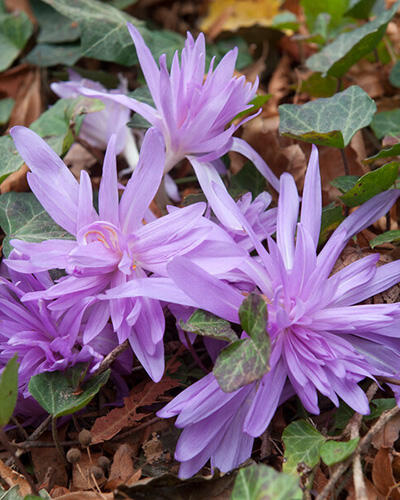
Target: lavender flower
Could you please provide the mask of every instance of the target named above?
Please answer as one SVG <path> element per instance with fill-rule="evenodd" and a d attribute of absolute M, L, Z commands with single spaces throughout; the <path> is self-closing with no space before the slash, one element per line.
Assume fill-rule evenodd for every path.
<path fill-rule="evenodd" d="M 94 113 L 90 113 L 85 116 L 80 130 L 79 136 L 94 147 L 105 150 L 111 135 L 116 134 L 116 154 L 123 153 L 132 171 L 136 166 L 139 159 L 139 155 L 135 141 L 127 123 L 130 117 L 130 110 L 123 106 L 111 100 L 102 98 L 105 108 L 102 110 Z M 122 79 L 118 88 L 109 91 L 98 82 L 83 78 L 76 72 L 69 70 L 69 81 L 52 83 L 51 88 L 55 94 L 62 98 L 73 98 L 80 95 L 79 90 L 81 88 L 93 89 L 104 94 L 113 93 L 118 94 L 127 92 L 127 87 L 126 80 Z"/>
<path fill-rule="evenodd" d="M 64 370 L 81 362 L 90 362 L 90 370 L 94 370 L 107 352 L 103 350 L 100 342 L 97 346 L 99 350 L 90 345 L 82 346 L 80 335 L 82 318 L 89 302 L 85 300 L 76 308 L 61 315 L 55 313 L 48 309 L 46 301 L 41 300 L 24 303 L 20 300 L 26 293 L 47 290 L 53 283 L 47 272 L 41 272 L 36 275 L 22 274 L 12 270 L 6 270 L 4 265 L 0 278 L 0 366 L 3 367 L 11 357 L 17 353 L 20 364 L 19 373 L 19 403 L 16 412 L 21 413 L 35 409 L 42 413 L 41 409 L 36 407 L 28 391 L 28 383 L 32 376 L 45 371 L 57 371 Z M 9 276 L 8 280 L 5 275 Z"/>
<path fill-rule="evenodd" d="M 170 74 L 168 73 L 165 53 L 160 57 L 159 68 L 138 30 L 129 23 L 128 28 L 134 42 L 141 67 L 156 108 L 124 95 L 111 95 L 85 89 L 79 90 L 83 95 L 111 99 L 139 113 L 163 134 L 166 146 L 166 159 L 164 171 L 168 173 L 181 159 L 188 158 L 192 165 L 202 188 L 214 210 L 227 226 L 239 229 L 229 217 L 211 188 L 212 181 L 224 186 L 217 170 L 221 166 L 219 158 L 230 150 L 239 152 L 250 159 L 275 189 L 279 190 L 279 182 L 262 158 L 242 139 L 231 137 L 239 125 L 227 126 L 238 113 L 250 108 L 248 104 L 256 94 L 258 80 L 253 85 L 246 83 L 244 75 L 238 78 L 233 76 L 237 53 L 237 48 L 228 52 L 214 70 L 212 60 L 206 77 L 204 77 L 206 52 L 204 35 L 200 34 L 195 42 L 189 32 L 179 61 L 178 52 L 174 55 Z"/>
<path fill-rule="evenodd" d="M 7 264 L 13 269 L 27 273 L 56 268 L 65 269 L 68 274 L 44 292 L 32 292 L 25 295 L 24 300 L 57 299 L 49 306 L 52 310 L 63 311 L 83 301 L 94 298 L 87 310 L 88 317 L 83 334 L 83 341 L 86 345 L 101 332 L 110 318 L 120 344 L 128 338 L 134 352 L 149 374 L 156 382 L 160 379 L 164 370 L 163 339 L 165 321 L 161 303 L 151 298 L 158 281 L 147 274 L 167 276 L 166 264 L 175 256 L 191 252 L 207 238 L 215 238 L 215 244 L 225 253 L 223 267 L 235 266 L 244 257 L 240 250 L 231 249 L 233 241 L 217 226 L 201 216 L 205 209 L 205 203 L 198 203 L 182 209 L 177 209 L 158 220 L 149 214 L 148 207 L 160 184 L 163 173 L 165 147 L 161 135 L 154 129 L 148 130 L 142 146 L 140 160 L 119 202 L 115 156 L 115 136 L 111 137 L 106 154 L 99 194 L 99 215 L 92 205 L 92 190 L 88 174 L 83 170 L 79 184 L 61 160 L 39 136 L 25 127 L 14 127 L 11 132 L 18 150 L 32 172 L 28 174 L 29 185 L 43 206 L 57 223 L 75 237 L 71 240 L 48 240 L 37 244 L 16 240 L 10 241 L 15 249 L 26 256 L 27 260 L 8 259 Z M 104 292 L 124 284 L 137 282 L 142 288 L 141 294 L 109 298 Z M 175 290 L 170 281 L 164 282 L 165 300 L 191 306 L 196 305 L 184 293 Z M 198 255 L 199 262 L 204 261 L 211 271 L 222 261 L 221 256 L 213 257 L 213 245 L 211 240 L 208 255 L 203 246 Z"/>
<path fill-rule="evenodd" d="M 321 222 L 321 188 L 317 152 L 315 147 L 311 156 L 304 187 L 301 214 L 298 222 L 299 200 L 294 180 L 288 173 L 282 175 L 278 210 L 276 242 L 268 237 L 269 251 L 263 249 L 249 226 L 248 231 L 260 256 L 246 269 L 268 304 L 269 321 L 267 327 L 272 345 L 269 371 L 261 380 L 230 393 L 223 393 L 212 373 L 187 389 L 157 414 L 163 417 L 178 415 L 176 426 L 185 428 L 177 445 L 176 458 L 182 462 L 180 475 L 185 478 L 195 473 L 211 458 L 211 465 L 227 471 L 238 465 L 251 454 L 252 438 L 261 435 L 269 424 L 278 405 L 295 392 L 309 412 L 319 414 L 318 392 L 328 397 L 337 407 L 341 398 L 356 411 L 365 414 L 369 413 L 368 401 L 358 382 L 365 377 L 400 375 L 400 304 L 355 305 L 397 283 L 400 278 L 400 261 L 376 267 L 380 255 L 369 255 L 330 276 L 334 264 L 349 238 L 383 215 L 399 196 L 400 191 L 392 190 L 379 194 L 352 213 L 336 230 L 318 255 L 317 248 Z M 240 293 L 195 266 L 182 256 L 169 263 L 168 269 L 172 278 L 180 288 L 202 307 L 230 320 L 236 314 L 243 297 Z M 215 184 L 216 193 L 227 208 L 244 224 L 243 215 L 233 201 Z"/>

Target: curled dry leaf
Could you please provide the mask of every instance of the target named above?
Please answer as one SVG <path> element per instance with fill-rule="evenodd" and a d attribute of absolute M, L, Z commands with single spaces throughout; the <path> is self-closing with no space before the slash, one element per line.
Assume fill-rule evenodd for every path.
<path fill-rule="evenodd" d="M 14 486 L 19 486 L 20 494 L 24 496 L 32 493 L 31 487 L 24 477 L 20 474 L 6 465 L 4 463 L 1 459 L 0 461 L 0 477 L 10 488 Z"/>
<path fill-rule="evenodd" d="M 133 425 L 152 413 L 140 411 L 140 407 L 153 404 L 157 401 L 159 397 L 169 390 L 180 385 L 178 381 L 171 378 L 165 377 L 158 383 L 148 382 L 134 388 L 128 397 L 124 398 L 124 406 L 120 408 L 116 408 L 109 412 L 106 416 L 98 418 L 95 422 L 91 430 L 92 436 L 92 443 L 94 444 L 109 440 L 117 434 L 124 428 L 133 426 Z"/>
<path fill-rule="evenodd" d="M 127 484 L 127 481 L 138 473 L 134 468 L 132 456 L 133 454 L 133 450 L 130 445 L 126 444 L 121 444 L 118 448 L 114 455 L 113 460 L 111 467 L 109 478 L 106 484 L 106 489 L 114 489 L 122 484 Z M 134 481 L 136 482 L 139 478 Z M 139 476 L 140 478 L 141 472 Z"/>
<path fill-rule="evenodd" d="M 112 500 L 115 498 L 113 493 L 99 493 L 91 491 L 78 491 L 76 492 L 67 493 L 63 495 L 58 497 L 53 497 L 59 500 Z"/>
<path fill-rule="evenodd" d="M 372 470 L 372 476 L 373 484 L 380 494 L 391 500 L 400 500 L 400 491 L 398 487 L 396 487 L 396 481 L 393 475 L 392 464 L 392 453 L 389 448 L 381 447 L 374 459 Z"/>
<path fill-rule="evenodd" d="M 72 476 L 72 482 L 74 490 L 86 490 L 95 489 L 105 483 L 106 479 L 104 475 L 100 478 L 94 478 L 91 470 L 93 466 L 97 465 L 97 460 L 101 454 L 99 453 L 92 454 L 89 456 L 85 451 L 81 456 L 80 461 L 73 465 Z"/>
<path fill-rule="evenodd" d="M 145 442 L 142 446 L 146 459 L 148 463 L 152 464 L 158 461 L 162 457 L 163 453 L 163 446 L 156 432 L 152 432 L 152 438 Z"/>
<path fill-rule="evenodd" d="M 383 447 L 387 448 L 391 448 L 394 442 L 398 439 L 400 431 L 400 415 L 396 415 L 387 422 L 380 432 L 376 434 L 372 440 L 372 443 L 375 448 L 379 450 Z"/>
<path fill-rule="evenodd" d="M 40 68 L 31 68 L 29 72 L 27 72 L 25 78 L 21 81 L 15 96 L 15 103 L 9 122 L 9 128 L 15 125 L 19 125 L 28 126 L 39 117 L 42 111 L 41 82 Z"/>
<path fill-rule="evenodd" d="M 3 194 L 7 192 L 13 191 L 20 192 L 24 192 L 30 190 L 27 181 L 27 174 L 29 170 L 25 163 L 19 169 L 8 176 L 0 185 L 0 193 Z"/>

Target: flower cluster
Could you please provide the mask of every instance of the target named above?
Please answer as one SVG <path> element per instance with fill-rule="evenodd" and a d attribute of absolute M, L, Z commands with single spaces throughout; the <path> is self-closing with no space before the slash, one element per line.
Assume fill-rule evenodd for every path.
<path fill-rule="evenodd" d="M 181 477 L 190 477 L 209 461 L 223 471 L 231 470 L 250 456 L 254 438 L 264 433 L 278 406 L 295 394 L 310 413 L 319 413 L 318 393 L 338 407 L 340 398 L 363 415 L 369 412 L 368 400 L 358 384 L 364 377 L 399 377 L 400 358 L 400 304 L 361 304 L 364 300 L 400 282 L 400 262 L 377 266 L 379 254 L 368 255 L 333 274 L 333 266 L 350 238 L 384 215 L 399 197 L 400 191 L 394 189 L 378 194 L 348 216 L 320 251 L 319 242 L 322 209 L 318 151 L 313 147 L 305 179 L 301 202 L 293 177 L 285 172 L 279 181 L 251 147 L 233 135 L 238 125 L 231 125 L 232 119 L 246 108 L 258 88 L 233 75 L 237 51 L 231 50 L 215 68 L 212 60 L 205 78 L 205 42 L 202 34 L 195 41 L 189 34 L 180 58 L 175 53 L 170 74 L 162 55 L 159 68 L 136 28 L 129 26 L 146 81 L 154 101 L 154 108 L 117 92 L 108 92 L 73 75 L 73 81 L 53 88 L 61 95 L 82 94 L 104 100 L 107 113 L 126 113 L 127 108 L 143 115 L 152 125 L 144 137 L 138 162 L 121 196 L 115 156 L 122 151 L 126 130 L 117 123 L 115 133 L 110 133 L 110 114 L 103 114 L 96 126 L 86 119 L 84 133 L 87 140 L 108 141 L 96 205 L 88 172 L 82 170 L 79 182 L 43 139 L 25 127 L 14 127 L 11 133 L 18 151 L 30 169 L 28 180 L 30 188 L 52 219 L 69 233 L 69 239 L 51 239 L 36 243 L 12 239 L 13 252 L 2 263 L 0 283 L 0 361 L 3 366 L 16 352 L 21 363 L 19 412 L 28 413 L 34 404 L 26 388 L 31 376 L 44 371 L 63 370 L 81 361 L 87 362 L 92 373 L 110 350 L 127 340 L 131 348 L 113 368 L 115 378 L 129 372 L 133 353 L 155 383 L 164 375 L 164 310 L 167 306 L 178 319 L 187 319 L 195 309 L 203 309 L 233 323 L 239 323 L 239 308 L 248 292 L 259 294 L 267 304 L 268 316 L 265 333 L 271 340 L 270 370 L 258 380 L 229 393 L 223 391 L 212 372 L 186 389 L 157 413 L 163 418 L 177 416 L 176 425 L 184 429 L 175 448 Z M 231 198 L 218 172 L 222 155 L 231 149 L 249 157 L 279 194 L 277 208 L 270 208 L 271 197 L 266 191 L 253 200 L 249 192 L 236 201 Z M 183 158 L 190 160 L 213 214 L 202 201 L 183 208 L 168 205 L 166 214 L 157 218 L 149 208 L 167 173 Z M 213 360 L 222 344 L 207 342 Z M 61 270 L 62 276 L 53 282 L 48 271 Z"/>

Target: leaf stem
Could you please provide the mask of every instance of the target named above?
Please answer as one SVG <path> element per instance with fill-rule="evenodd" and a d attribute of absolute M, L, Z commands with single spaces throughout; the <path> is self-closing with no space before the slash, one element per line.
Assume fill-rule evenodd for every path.
<path fill-rule="evenodd" d="M 58 434 L 57 427 L 56 422 L 57 424 L 57 417 L 53 417 L 51 421 L 51 427 L 53 440 L 57 450 L 65 466 L 68 467 L 68 463 L 65 456 L 63 449 L 58 438 Z"/>
<path fill-rule="evenodd" d="M 341 157 L 342 155 L 342 160 L 344 168 L 344 172 L 346 176 L 350 175 L 349 165 L 348 164 L 347 157 L 346 157 L 344 149 L 340 149 Z"/>

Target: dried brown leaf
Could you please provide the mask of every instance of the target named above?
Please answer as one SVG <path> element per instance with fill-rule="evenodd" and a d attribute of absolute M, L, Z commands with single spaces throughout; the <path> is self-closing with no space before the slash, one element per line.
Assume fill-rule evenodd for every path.
<path fill-rule="evenodd" d="M 122 484 L 126 484 L 126 481 L 139 472 L 134 469 L 132 456 L 133 454 L 133 450 L 130 445 L 126 444 L 121 444 L 117 450 L 114 455 L 109 478 L 106 484 L 106 489 L 114 489 Z"/>
<path fill-rule="evenodd" d="M 74 490 L 91 490 L 105 483 L 106 479 L 103 474 L 103 477 L 99 479 L 93 477 L 91 470 L 92 467 L 97 464 L 97 460 L 101 454 L 99 453 L 88 455 L 86 452 L 81 455 L 80 461 L 73 465 L 72 476 L 72 482 Z"/>
<path fill-rule="evenodd" d="M 51 476 L 51 481 L 53 485 L 62 486 L 66 486 L 68 478 L 64 463 L 55 447 L 49 447 L 45 448 L 31 448 L 31 454 L 35 475 L 39 483 L 43 483 L 45 482 L 49 467 L 53 468 L 53 472 Z M 53 440 L 50 433 L 46 433 L 41 438 L 42 441 L 52 442 Z M 65 426 L 60 433 L 60 439 L 64 439 L 65 435 Z M 43 488 L 47 486 L 44 483 Z"/>
<path fill-rule="evenodd" d="M 145 442 L 142 446 L 146 459 L 148 463 L 152 464 L 158 461 L 162 457 L 163 453 L 163 446 L 156 432 L 152 432 L 152 438 Z"/>
<path fill-rule="evenodd" d="M 3 194 L 7 192 L 13 191 L 20 192 L 24 192 L 30 190 L 27 181 L 27 173 L 29 170 L 25 163 L 18 170 L 10 174 L 0 185 L 0 193 Z"/>
<path fill-rule="evenodd" d="M 392 418 L 387 423 L 380 432 L 376 434 L 372 440 L 372 443 L 375 448 L 379 450 L 383 447 L 388 448 L 392 448 L 393 444 L 398 438 L 400 430 L 400 415 L 397 415 Z"/>
<path fill-rule="evenodd" d="M 28 126 L 40 116 L 42 111 L 41 83 L 40 68 L 32 68 L 21 83 L 15 97 L 15 103 L 9 122 L 9 128 L 15 125 L 19 125 Z"/>
<path fill-rule="evenodd" d="M 140 407 L 153 404 L 157 401 L 159 397 L 169 390 L 180 385 L 178 381 L 171 378 L 166 377 L 158 383 L 148 382 L 134 388 L 128 397 L 124 398 L 124 406 L 121 408 L 116 408 L 110 411 L 106 416 L 98 418 L 95 422 L 91 430 L 92 436 L 92 443 L 94 444 L 109 440 L 121 431 L 124 427 L 130 427 L 152 413 L 137 411 Z"/>
<path fill-rule="evenodd" d="M 24 496 L 32 493 L 31 487 L 24 477 L 20 474 L 6 465 L 4 463 L 1 459 L 0 461 L 0 477 L 10 488 L 16 485 L 19 486 L 20 494 Z"/>
<path fill-rule="evenodd" d="M 390 449 L 382 447 L 379 450 L 373 462 L 372 475 L 373 484 L 381 495 L 384 495 L 391 500 L 400 500 L 400 491 L 398 487 L 393 487 L 396 483 L 392 470 L 392 454 Z"/>
<path fill-rule="evenodd" d="M 91 491 L 76 491 L 78 492 L 73 492 L 57 497 L 56 496 L 57 500 L 114 500 L 114 493 L 99 493 Z"/>

